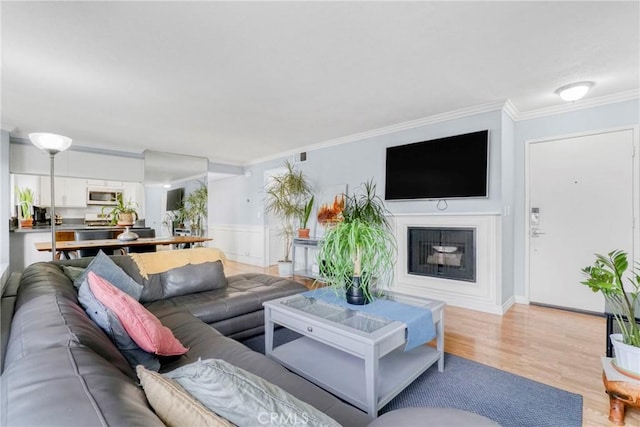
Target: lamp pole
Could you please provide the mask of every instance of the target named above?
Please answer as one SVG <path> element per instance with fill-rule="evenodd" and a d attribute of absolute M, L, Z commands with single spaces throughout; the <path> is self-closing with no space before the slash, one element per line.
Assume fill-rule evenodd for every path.
<path fill-rule="evenodd" d="M 54 179 L 55 175 L 54 171 L 55 165 L 55 155 L 59 152 L 57 151 L 49 150 L 50 160 L 50 180 L 51 202 L 51 210 L 50 214 L 52 247 L 52 261 L 56 261 L 56 233 L 55 226 L 56 228 L 55 211 L 55 186 Z"/>
<path fill-rule="evenodd" d="M 50 219 L 51 223 L 51 244 L 52 260 L 55 261 L 56 257 L 55 204 L 55 175 L 54 171 L 55 165 L 55 156 L 59 153 L 66 150 L 71 146 L 72 140 L 69 138 L 64 136 L 48 133 L 30 133 L 29 138 L 34 145 L 39 149 L 49 154 L 50 158 L 50 181 L 51 203 Z"/>

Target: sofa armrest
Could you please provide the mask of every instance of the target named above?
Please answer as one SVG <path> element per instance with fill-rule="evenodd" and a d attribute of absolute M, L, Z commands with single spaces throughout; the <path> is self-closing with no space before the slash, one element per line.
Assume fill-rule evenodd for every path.
<path fill-rule="evenodd" d="M 0 372 L 4 372 L 4 358 L 8 341 L 15 304 L 17 292 L 22 274 L 20 273 L 12 273 L 9 278 L 0 301 Z"/>

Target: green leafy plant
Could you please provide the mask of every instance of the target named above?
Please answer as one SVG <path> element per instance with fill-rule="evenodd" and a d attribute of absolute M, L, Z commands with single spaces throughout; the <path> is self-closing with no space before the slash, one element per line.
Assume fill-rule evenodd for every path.
<path fill-rule="evenodd" d="M 368 223 L 380 225 L 389 228 L 387 217 L 388 212 L 381 197 L 376 194 L 376 185 L 372 179 L 360 185 L 363 190 L 361 193 L 356 192 L 351 196 L 345 196 L 346 201 L 342 214 L 344 220 L 348 222 L 357 219 L 361 220 Z"/>
<path fill-rule="evenodd" d="M 115 200 L 117 203 L 113 206 L 102 206 L 101 213 L 104 217 L 105 213 L 105 210 L 109 210 L 106 216 L 109 220 L 112 225 L 117 224 L 119 220 L 120 214 L 131 214 L 134 221 L 138 219 L 137 207 L 137 203 L 133 202 L 130 200 L 125 203 L 122 193 L 118 193 L 118 195 Z"/>
<path fill-rule="evenodd" d="M 190 225 L 193 233 L 198 236 L 202 235 L 205 221 L 208 214 L 208 188 L 205 182 L 199 181 L 200 187 L 189 193 L 185 199 L 184 204 L 178 212 L 178 217 L 182 216 L 185 219 L 190 221 Z"/>
<path fill-rule="evenodd" d="M 373 288 L 388 286 L 392 280 L 397 251 L 396 241 L 389 227 L 385 214 L 386 210 L 381 199 L 377 196 L 373 182 L 364 183 L 364 193 L 351 196 L 346 198 L 342 221 L 328 228 L 320 246 L 317 257 L 321 270 L 322 280 L 336 291 L 345 291 L 357 280 L 366 300 L 370 302 L 373 298 Z"/>
<path fill-rule="evenodd" d="M 315 199 L 313 195 L 311 197 L 304 206 L 304 209 L 300 218 L 300 228 L 305 229 L 307 228 L 308 223 Z"/>
<path fill-rule="evenodd" d="M 284 164 L 285 170 L 284 174 L 274 175 L 266 187 L 266 192 L 265 209 L 267 213 L 272 213 L 278 217 L 281 221 L 281 229 L 279 233 L 284 239 L 284 252 L 282 261 L 286 262 L 290 262 L 289 256 L 292 244 L 292 240 L 295 234 L 295 220 L 301 218 L 304 214 L 305 205 L 306 201 L 311 194 L 311 187 L 305 175 L 300 171 L 295 169 L 294 164 L 286 160 Z"/>
<path fill-rule="evenodd" d="M 16 191 L 18 198 L 19 207 L 21 215 L 21 218 L 26 220 L 32 218 L 32 212 L 31 214 L 33 204 L 34 196 L 33 189 L 26 187 L 22 189 L 16 186 Z"/>
<path fill-rule="evenodd" d="M 635 309 L 640 291 L 640 263 L 636 263 L 636 267 L 632 269 L 627 280 L 631 289 L 625 292 L 624 283 L 624 277 L 629 265 L 626 252 L 616 249 L 605 256 L 596 253 L 596 263 L 582 269 L 583 274 L 587 279 L 581 283 L 591 288 L 594 292 L 601 292 L 612 309 L 615 318 L 622 335 L 624 343 L 636 347 L 640 347 L 640 327 L 635 321 Z"/>

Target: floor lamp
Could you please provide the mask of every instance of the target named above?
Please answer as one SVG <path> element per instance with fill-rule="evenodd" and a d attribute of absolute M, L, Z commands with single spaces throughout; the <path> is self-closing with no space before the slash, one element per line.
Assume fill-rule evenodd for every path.
<path fill-rule="evenodd" d="M 51 226 L 51 242 L 52 260 L 55 261 L 56 257 L 55 204 L 54 162 L 54 159 L 57 154 L 68 149 L 72 143 L 72 139 L 64 136 L 48 133 L 30 133 L 29 138 L 36 147 L 50 155 L 50 182 L 51 204 L 50 218 Z"/>

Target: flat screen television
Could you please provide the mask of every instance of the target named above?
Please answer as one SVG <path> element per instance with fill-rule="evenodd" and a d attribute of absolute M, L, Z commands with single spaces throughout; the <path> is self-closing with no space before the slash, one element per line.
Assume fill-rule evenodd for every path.
<path fill-rule="evenodd" d="M 488 130 L 476 132 L 386 148 L 385 200 L 426 199 L 443 199 L 488 196 L 488 151 L 489 145 Z"/>
<path fill-rule="evenodd" d="M 183 202 L 184 190 L 183 188 L 178 188 L 167 191 L 166 211 L 170 211 L 179 210 L 181 207 Z"/>

